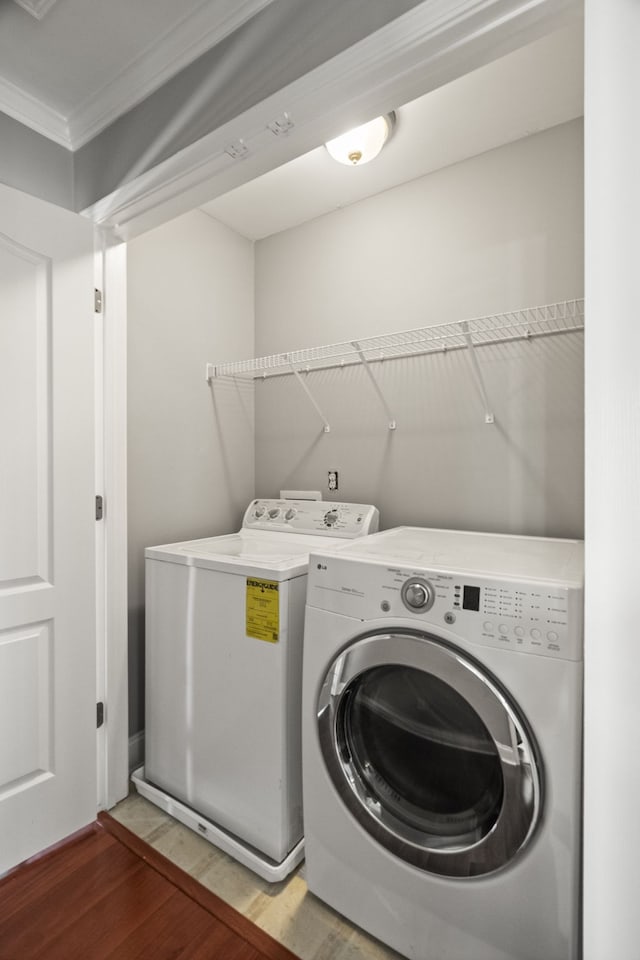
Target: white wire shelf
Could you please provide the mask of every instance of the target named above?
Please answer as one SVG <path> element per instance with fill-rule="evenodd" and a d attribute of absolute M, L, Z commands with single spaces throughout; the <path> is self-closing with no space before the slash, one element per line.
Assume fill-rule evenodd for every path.
<path fill-rule="evenodd" d="M 207 379 L 228 377 L 252 379 L 291 375 L 294 369 L 301 373 L 355 364 L 388 360 L 493 344 L 581 330 L 584 326 L 584 300 L 572 300 L 495 315 L 430 326 L 323 346 L 282 353 L 248 360 L 207 365 Z"/>
<path fill-rule="evenodd" d="M 484 406 L 486 423 L 494 423 L 494 418 L 486 392 L 475 348 L 584 330 L 584 300 L 575 299 L 488 316 L 453 322 L 272 355 L 249 360 L 206 365 L 206 379 L 227 378 L 254 380 L 282 376 L 294 376 L 323 421 L 324 432 L 330 432 L 330 427 L 311 392 L 305 374 L 313 371 L 362 364 L 384 408 L 390 430 L 396 429 L 396 424 L 370 366 L 391 360 L 464 349 L 468 351 L 472 375 Z"/>

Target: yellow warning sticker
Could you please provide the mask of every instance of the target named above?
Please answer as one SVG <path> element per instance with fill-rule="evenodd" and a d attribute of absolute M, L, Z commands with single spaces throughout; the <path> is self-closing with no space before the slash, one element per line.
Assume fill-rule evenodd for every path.
<path fill-rule="evenodd" d="M 278 582 L 260 579 L 246 578 L 246 636 L 274 643 L 279 641 L 279 586 Z"/>

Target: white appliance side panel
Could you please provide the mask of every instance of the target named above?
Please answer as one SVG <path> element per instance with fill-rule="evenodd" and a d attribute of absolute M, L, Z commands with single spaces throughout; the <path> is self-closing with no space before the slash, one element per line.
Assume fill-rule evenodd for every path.
<path fill-rule="evenodd" d="M 284 759 L 286 772 L 285 777 L 285 801 L 282 807 L 283 825 L 283 832 L 291 831 L 292 835 L 303 836 L 302 763 L 301 724 L 302 696 L 303 644 L 307 575 L 289 581 L 288 618 L 288 644 L 285 682 L 286 686 Z"/>
<path fill-rule="evenodd" d="M 187 711 L 187 636 L 189 628 L 189 568 L 150 560 L 145 560 L 146 621 L 145 629 L 145 768 L 148 776 L 159 784 L 184 782 L 187 750 L 185 738 Z"/>
<path fill-rule="evenodd" d="M 302 635 L 289 637 L 289 582 L 279 583 L 279 640 L 273 643 L 246 636 L 246 576 L 147 560 L 147 724 L 146 778 L 278 862 L 302 836 L 298 814 L 292 823 L 289 815 L 286 748 L 287 718 L 287 664 L 290 643 L 302 644 Z"/>

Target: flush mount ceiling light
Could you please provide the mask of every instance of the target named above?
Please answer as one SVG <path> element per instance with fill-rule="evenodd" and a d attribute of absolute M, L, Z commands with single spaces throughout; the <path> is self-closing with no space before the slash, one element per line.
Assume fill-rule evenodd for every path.
<path fill-rule="evenodd" d="M 365 124 L 351 130 L 325 144 L 326 148 L 331 156 L 339 162 L 348 166 L 361 165 L 368 162 L 377 156 L 388 139 L 395 124 L 395 116 L 393 112 L 383 116 L 379 116 Z"/>

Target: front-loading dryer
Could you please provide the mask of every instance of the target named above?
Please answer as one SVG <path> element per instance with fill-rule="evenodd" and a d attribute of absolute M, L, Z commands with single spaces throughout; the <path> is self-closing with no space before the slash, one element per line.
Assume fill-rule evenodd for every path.
<path fill-rule="evenodd" d="M 310 557 L 305 626 L 303 680 L 303 795 L 308 886 L 312 892 L 378 938 L 413 960 L 574 960 L 578 954 L 580 892 L 583 542 L 405 527 L 386 531 L 346 546 L 339 554 L 323 550 Z"/>

